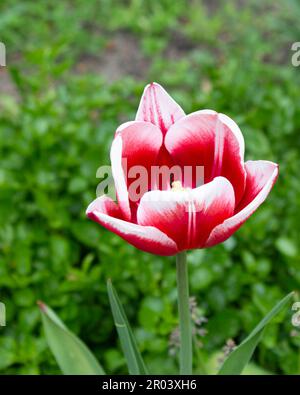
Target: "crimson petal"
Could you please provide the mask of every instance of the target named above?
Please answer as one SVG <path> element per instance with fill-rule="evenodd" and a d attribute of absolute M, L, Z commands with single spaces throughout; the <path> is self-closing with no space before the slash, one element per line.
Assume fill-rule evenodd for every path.
<path fill-rule="evenodd" d="M 166 135 L 165 140 L 165 146 L 170 153 L 175 163 L 183 167 L 188 166 L 193 167 L 193 180 L 185 180 L 185 185 L 195 187 L 199 185 L 195 169 L 202 167 L 204 168 L 204 183 L 209 182 L 218 176 L 222 176 L 228 179 L 234 188 L 236 204 L 238 204 L 244 192 L 246 175 L 243 162 L 244 158 L 244 140 L 240 130 L 233 120 L 223 114 L 219 114 L 212 110 L 201 110 L 186 116 L 171 126 Z"/>
<path fill-rule="evenodd" d="M 112 174 L 114 179 L 117 194 L 118 202 L 126 220 L 131 220 L 134 216 L 134 211 L 138 200 L 134 193 L 135 192 L 133 188 L 130 189 L 130 185 L 139 177 L 143 182 L 144 193 L 150 188 L 150 183 L 151 167 L 156 164 L 156 160 L 161 148 L 163 136 L 160 130 L 154 125 L 148 122 L 135 122 L 128 122 L 120 126 L 117 131 L 111 149 Z M 140 175 L 139 170 L 144 172 Z"/>

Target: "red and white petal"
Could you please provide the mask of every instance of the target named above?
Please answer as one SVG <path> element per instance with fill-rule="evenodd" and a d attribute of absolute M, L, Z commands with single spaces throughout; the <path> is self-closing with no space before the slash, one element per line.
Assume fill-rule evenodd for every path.
<path fill-rule="evenodd" d="M 132 217 L 132 210 L 136 204 L 136 197 L 131 196 L 128 192 L 129 185 L 135 180 L 129 178 L 131 169 L 137 166 L 146 173 L 146 177 L 143 181 L 144 187 L 147 191 L 150 187 L 151 166 L 155 165 L 159 153 L 161 148 L 163 139 L 161 131 L 154 125 L 148 122 L 136 122 L 129 122 L 119 127 L 112 145 L 111 152 L 112 173 L 115 183 L 116 191 L 119 204 L 125 219 L 129 221 Z"/>
<path fill-rule="evenodd" d="M 159 127 L 164 134 L 165 134 L 169 127 L 185 115 L 184 111 L 182 109 L 159 84 L 153 82 L 145 87 L 139 106 L 136 116 L 136 121 L 143 121 L 150 122 L 155 125 Z"/>
<path fill-rule="evenodd" d="M 87 216 L 91 219 L 118 235 L 137 248 L 143 251 L 159 255 L 168 256 L 176 254 L 178 250 L 176 243 L 165 234 L 159 230 L 151 226 L 142 226 L 125 221 L 119 217 L 121 213 L 118 207 L 110 198 L 104 196 L 96 199 L 87 209 Z"/>
<path fill-rule="evenodd" d="M 246 179 L 246 186 L 244 194 L 242 199 L 235 211 L 238 212 L 251 203 L 265 186 L 272 177 L 274 177 L 274 171 L 278 176 L 278 165 L 272 162 L 263 160 L 253 161 L 249 161 L 245 162 L 245 168 L 247 176 Z"/>
<path fill-rule="evenodd" d="M 115 188 L 118 202 L 124 218 L 126 220 L 131 220 L 131 208 L 130 208 L 128 192 L 127 188 L 127 184 L 123 167 L 122 158 L 122 151 L 123 147 L 121 135 L 117 135 L 114 140 L 111 147 L 110 155 L 112 171 L 112 175 L 114 179 Z"/>
<path fill-rule="evenodd" d="M 92 216 L 94 212 L 100 212 L 107 215 L 112 216 L 116 218 L 122 218 L 122 211 L 121 211 L 119 206 L 109 197 L 105 195 L 101 195 L 103 196 L 97 198 L 89 204 L 88 208 L 86 209 L 86 213 L 87 217 L 92 219 Z"/>
<path fill-rule="evenodd" d="M 212 229 L 219 224 L 232 215 L 234 211 L 235 201 L 233 188 L 229 181 L 222 177 L 217 177 L 211 182 L 195 189 L 185 190 L 155 191 L 148 192 L 142 198 L 137 213 L 137 223 L 144 226 L 153 226 L 159 229 L 177 243 L 178 250 L 197 248 L 201 248 L 205 243 Z"/>
<path fill-rule="evenodd" d="M 162 134 L 158 127 L 148 122 L 135 121 L 133 122 L 126 123 L 126 126 L 122 125 L 118 128 L 118 132 L 117 137 L 120 136 L 122 140 L 122 157 L 126 158 L 128 169 L 129 169 L 133 166 L 139 165 L 148 168 L 156 163 L 156 159 L 162 146 L 163 138 Z"/>
<path fill-rule="evenodd" d="M 165 137 L 165 145 L 168 151 L 171 155 L 175 163 L 183 167 L 188 166 L 193 167 L 193 172 L 195 166 L 203 166 L 205 171 L 204 174 L 204 182 L 209 182 L 213 161 L 213 157 L 215 133 L 215 111 L 207 110 L 203 110 L 188 115 L 180 120 L 169 129 Z M 194 174 L 192 186 L 188 179 L 189 186 L 185 179 L 184 181 L 184 186 L 188 186 L 195 188 L 197 185 Z"/>
<path fill-rule="evenodd" d="M 219 114 L 212 110 L 202 110 L 191 114 L 181 119 L 172 126 L 167 133 L 165 139 L 165 146 L 173 158 L 174 162 L 182 166 L 191 166 L 193 169 L 193 187 L 197 186 L 199 181 L 196 177 L 196 168 L 204 167 L 204 183 L 210 182 L 214 178 L 218 176 L 222 176 L 228 179 L 234 187 L 236 202 L 239 202 L 244 192 L 246 175 L 244 167 L 244 140 L 240 130 L 233 120 L 223 114 Z M 200 170 L 199 175 L 203 176 Z M 190 179 L 185 184 L 190 183 Z"/>
<path fill-rule="evenodd" d="M 278 176 L 278 165 L 272 162 L 266 161 L 249 161 L 244 164 L 247 174 L 246 188 L 244 196 L 235 215 L 227 219 L 221 224 L 215 227 L 210 235 L 206 245 L 208 247 L 215 245 L 224 241 L 230 237 L 234 232 L 238 230 L 243 223 L 250 217 L 265 200 L 275 183 Z"/>
<path fill-rule="evenodd" d="M 215 141 L 214 160 L 211 178 L 221 175 L 227 178 L 233 185 L 235 191 L 236 205 L 240 201 L 245 191 L 246 179 L 246 172 L 244 166 L 244 155 L 245 145 L 243 136 L 237 124 L 230 118 L 224 114 L 220 113 L 217 115 L 216 136 Z"/>

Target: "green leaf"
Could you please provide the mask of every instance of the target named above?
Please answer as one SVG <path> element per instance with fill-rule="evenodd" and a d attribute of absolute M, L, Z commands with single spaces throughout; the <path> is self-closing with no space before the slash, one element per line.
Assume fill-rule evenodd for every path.
<path fill-rule="evenodd" d="M 237 347 L 236 347 L 224 362 L 218 374 L 221 375 L 237 375 L 241 374 L 243 370 L 250 360 L 256 347 L 262 336 L 264 330 L 266 326 L 273 318 L 276 315 L 285 307 L 293 296 L 293 292 L 284 297 L 280 302 L 278 302 L 275 306 L 260 322 L 254 329 L 246 339 Z"/>
<path fill-rule="evenodd" d="M 219 368 L 219 363 L 220 359 L 224 356 L 222 351 L 218 351 L 211 354 L 204 359 L 206 374 L 211 375 L 216 375 L 220 367 Z M 249 362 L 247 366 L 244 369 L 242 373 L 244 375 L 273 375 L 274 373 L 259 366 L 253 362 Z M 199 370 L 197 372 L 201 374 Z"/>
<path fill-rule="evenodd" d="M 48 344 L 63 374 L 70 375 L 105 375 L 104 371 L 94 356 L 84 343 L 79 338 L 69 331 L 62 321 L 59 318 L 48 306 L 41 302 L 38 302 L 42 315 L 43 324 Z"/>
<path fill-rule="evenodd" d="M 107 284 L 108 294 L 113 316 L 115 324 L 120 340 L 121 344 L 127 363 L 130 375 L 131 374 L 137 375 L 142 374 L 147 374 L 147 370 L 137 346 L 137 344 L 124 311 L 117 294 L 110 280 L 108 280 Z"/>

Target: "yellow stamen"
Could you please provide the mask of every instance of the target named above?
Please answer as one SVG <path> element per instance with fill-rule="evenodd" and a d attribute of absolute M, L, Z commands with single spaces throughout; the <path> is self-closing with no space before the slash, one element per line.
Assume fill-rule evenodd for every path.
<path fill-rule="evenodd" d="M 182 185 L 181 181 L 173 181 L 171 185 L 173 191 L 185 191 L 185 189 Z"/>

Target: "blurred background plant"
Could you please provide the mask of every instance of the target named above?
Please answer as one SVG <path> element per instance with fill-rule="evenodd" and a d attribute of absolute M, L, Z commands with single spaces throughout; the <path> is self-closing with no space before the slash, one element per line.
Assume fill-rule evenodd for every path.
<path fill-rule="evenodd" d="M 162 258 L 142 253 L 85 218 L 85 208 L 94 197 L 97 184 L 96 171 L 99 166 L 109 163 L 109 149 L 116 127 L 122 122 L 133 119 L 144 85 L 152 80 L 161 83 L 188 113 L 198 109 L 211 108 L 229 115 L 240 125 L 246 140 L 246 159 L 270 159 L 280 164 L 280 177 L 268 200 L 237 234 L 226 243 L 212 249 L 195 251 L 188 255 L 192 295 L 196 297 L 198 314 L 208 318 L 199 350 L 199 371 L 208 354 L 222 349 L 232 338 L 237 344 L 286 292 L 300 289 L 300 187 L 298 170 L 300 166 L 300 69 L 291 65 L 291 43 L 300 40 L 300 4 L 297 0 L 212 1 L 195 1 L 90 0 L 42 1 L 2 0 L 0 6 L 0 40 L 6 44 L 8 66 L 0 68 L 0 300 L 6 304 L 7 326 L 0 329 L 0 368 L 2 373 L 60 373 L 46 344 L 35 300 L 42 299 L 56 311 L 68 326 L 88 344 L 107 371 L 124 374 L 126 369 L 113 324 L 106 292 L 106 278 L 112 278 L 133 327 L 149 370 L 154 373 L 171 373 L 178 362 L 168 356 L 169 337 L 177 326 L 175 262 L 173 258 Z M 290 326 L 291 313 L 285 315 L 284 324 L 269 326 L 255 356 L 255 373 L 266 371 L 289 374 L 300 373 L 300 331 Z"/>

